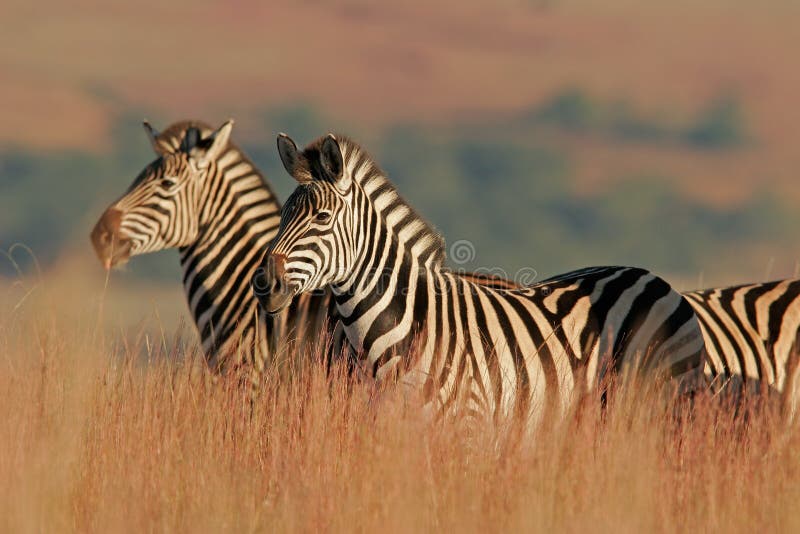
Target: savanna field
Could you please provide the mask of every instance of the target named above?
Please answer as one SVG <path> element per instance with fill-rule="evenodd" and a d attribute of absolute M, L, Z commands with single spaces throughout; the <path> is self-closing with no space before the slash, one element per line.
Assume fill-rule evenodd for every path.
<path fill-rule="evenodd" d="M 752 404 L 737 418 L 707 399 L 699 399 L 691 417 L 652 398 L 651 392 L 634 388 L 611 403 L 602 417 L 593 398 L 566 419 L 540 429 L 532 440 L 521 441 L 499 427 L 464 428 L 449 420 L 431 424 L 423 419 L 415 401 L 386 391 L 377 396 L 369 385 L 349 379 L 339 366 L 328 374 L 317 350 L 284 356 L 267 374 L 260 401 L 253 410 L 237 376 L 213 378 L 200 357 L 193 331 L 163 318 L 173 316 L 181 295 L 135 288 L 139 301 L 110 283 L 79 276 L 75 266 L 65 266 L 51 277 L 4 282 L 0 329 L 2 413 L 0 432 L 0 508 L 3 532 L 64 531 L 433 531 L 714 531 L 737 532 L 760 530 L 792 532 L 800 528 L 800 464 L 798 428 L 784 426 L 776 406 Z M 125 301 L 147 303 L 136 309 L 122 309 L 109 303 Z"/>
<path fill-rule="evenodd" d="M 87 238 L 98 219 L 156 156 L 141 126 L 145 117 L 159 131 L 180 120 L 197 119 L 215 128 L 234 118 L 232 139 L 282 202 L 297 185 L 282 166 L 274 138 L 283 131 L 303 145 L 332 131 L 361 141 L 405 199 L 447 239 L 447 268 L 500 275 L 525 284 L 591 265 L 642 266 L 681 291 L 800 277 L 800 134 L 799 3 L 792 1 L 501 0 L 260 2 L 207 0 L 123 3 L 6 0 L 0 12 L 0 382 L 0 532 L 800 532 L 800 416 L 789 422 L 779 395 L 750 395 L 735 409 L 704 391 L 689 402 L 670 399 L 644 381 L 614 390 L 605 409 L 598 394 L 590 394 L 560 419 L 548 419 L 528 437 L 513 422 L 426 418 L 419 398 L 350 374 L 340 360 L 327 367 L 324 333 L 313 333 L 315 345 L 273 354 L 253 403 L 246 368 L 222 375 L 209 370 L 187 301 L 176 250 L 140 255 L 106 272 Z M 800 282 L 792 312 L 800 317 Z"/>

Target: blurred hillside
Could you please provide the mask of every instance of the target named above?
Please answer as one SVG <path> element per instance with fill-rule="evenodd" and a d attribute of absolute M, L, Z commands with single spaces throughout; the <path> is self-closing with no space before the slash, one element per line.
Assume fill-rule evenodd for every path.
<path fill-rule="evenodd" d="M 285 197 L 292 187 L 275 158 L 274 134 L 284 130 L 303 143 L 331 129 L 349 134 L 368 147 L 414 205 L 442 230 L 449 243 L 469 238 L 477 254 L 467 267 L 535 268 L 542 276 L 589 264 L 618 263 L 646 265 L 659 272 L 707 284 L 793 275 L 800 255 L 795 229 L 799 227 L 800 112 L 795 102 L 800 80 L 793 52 L 800 44 L 800 4 L 784 0 L 756 4 L 710 0 L 701 3 L 601 2 L 591 1 L 407 2 L 400 6 L 357 1 L 273 3 L 171 2 L 116 5 L 91 1 L 37 5 L 6 1 L 0 27 L 0 98 L 5 104 L 0 129 L 0 250 L 23 242 L 46 267 L 66 256 L 92 262 L 87 233 L 104 206 L 121 194 L 152 155 L 139 123 L 146 116 L 158 126 L 189 116 L 217 123 L 232 115 L 238 122 L 233 135 Z M 175 253 L 134 261 L 122 278 L 176 279 Z M 12 254 L 27 272 L 32 266 L 22 248 Z M 0 273 L 12 274 L 11 262 L 0 260 Z"/>

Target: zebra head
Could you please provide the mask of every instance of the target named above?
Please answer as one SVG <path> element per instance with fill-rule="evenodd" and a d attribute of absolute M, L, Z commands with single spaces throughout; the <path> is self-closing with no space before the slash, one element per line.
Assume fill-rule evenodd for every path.
<path fill-rule="evenodd" d="M 209 175 L 215 172 L 216 160 L 227 146 L 233 124 L 231 119 L 216 130 L 198 122 L 177 123 L 160 135 L 146 120 L 143 125 L 158 158 L 142 170 L 124 195 L 105 210 L 91 233 L 91 241 L 98 256 L 105 268 L 109 269 L 128 260 L 130 256 L 169 248 L 187 246 L 195 240 L 201 226 L 201 210 L 204 198 L 204 183 Z"/>
<path fill-rule="evenodd" d="M 253 288 L 263 307 L 269 313 L 276 313 L 288 306 L 296 295 L 342 282 L 352 269 L 355 247 L 354 209 L 355 189 L 350 169 L 346 167 L 339 141 L 331 134 L 313 143 L 300 152 L 294 142 L 283 133 L 278 138 L 278 149 L 283 164 L 287 171 L 299 184 L 283 206 L 278 234 L 267 249 L 253 280 Z"/>

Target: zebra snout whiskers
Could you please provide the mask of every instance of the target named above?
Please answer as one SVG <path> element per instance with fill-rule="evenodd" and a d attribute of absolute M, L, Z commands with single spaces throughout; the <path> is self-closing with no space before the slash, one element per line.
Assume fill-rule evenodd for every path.
<path fill-rule="evenodd" d="M 264 261 L 264 265 L 256 269 L 251 281 L 253 291 L 257 297 L 261 298 L 266 297 L 274 292 L 285 292 L 288 288 L 288 284 L 285 278 L 286 271 L 285 268 L 286 258 L 282 255 L 268 255 Z"/>
<path fill-rule="evenodd" d="M 286 256 L 279 254 L 268 254 L 265 259 L 263 265 L 257 269 L 252 279 L 252 289 L 262 308 L 271 314 L 279 312 L 291 303 L 298 290 L 298 284 L 291 284 L 287 276 L 286 263 Z"/>
<path fill-rule="evenodd" d="M 106 269 L 110 268 L 120 261 L 126 259 L 131 245 L 131 240 L 121 232 L 121 226 L 123 215 L 122 211 L 113 207 L 106 210 L 97 223 L 91 233 L 90 237 L 96 253 Z"/>

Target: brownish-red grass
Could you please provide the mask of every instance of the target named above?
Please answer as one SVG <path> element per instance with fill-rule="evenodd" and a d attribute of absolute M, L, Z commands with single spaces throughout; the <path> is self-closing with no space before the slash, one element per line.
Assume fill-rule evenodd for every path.
<path fill-rule="evenodd" d="M 329 375 L 315 359 L 290 354 L 294 362 L 268 372 L 259 402 L 252 411 L 245 391 L 233 376 L 214 380 L 197 358 L 194 344 L 170 342 L 170 335 L 142 329 L 141 335 L 108 334 L 90 314 L 74 318 L 46 311 L 54 305 L 18 305 L 6 301 L 0 316 L 0 398 L 0 530 L 5 532 L 50 531 L 112 532 L 117 531 L 593 531 L 798 531 L 800 527 L 800 436 L 794 428 L 785 428 L 770 407 L 735 420 L 705 398 L 698 401 L 694 414 L 676 423 L 669 408 L 633 391 L 616 399 L 602 418 L 596 404 L 589 401 L 577 414 L 551 424 L 530 440 L 518 443 L 487 426 L 467 430 L 451 421 L 432 424 L 421 418 L 418 404 L 388 392 L 376 404 L 370 386 L 350 381 L 338 367 Z"/>

